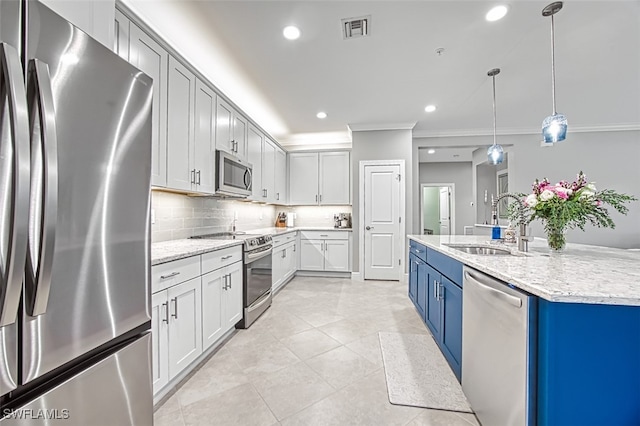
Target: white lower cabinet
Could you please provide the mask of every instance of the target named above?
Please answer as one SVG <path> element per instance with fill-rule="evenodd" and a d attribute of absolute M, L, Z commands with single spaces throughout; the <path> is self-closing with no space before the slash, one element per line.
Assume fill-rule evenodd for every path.
<path fill-rule="evenodd" d="M 272 291 L 276 290 L 284 284 L 290 277 L 294 275 L 297 269 L 297 242 L 292 241 L 274 249 L 273 253 L 272 272 Z"/>
<path fill-rule="evenodd" d="M 350 272 L 349 249 L 350 245 L 348 232 L 342 231 L 301 231 L 300 248 L 300 270 L 307 271 Z"/>
<path fill-rule="evenodd" d="M 153 390 L 162 389 L 169 381 L 169 366 L 168 357 L 169 353 L 168 336 L 169 318 L 167 290 L 152 294 L 152 355 L 153 377 Z"/>
<path fill-rule="evenodd" d="M 156 292 L 152 294 L 152 342 L 153 385 L 154 395 L 161 397 L 160 393 L 166 394 L 174 378 L 179 377 L 176 382 L 202 359 L 205 353 L 242 319 L 243 270 L 241 247 L 237 246 L 152 267 L 152 286 Z M 181 276 L 187 281 L 179 282 Z M 200 275 L 201 270 L 205 271 L 205 275 Z"/>
<path fill-rule="evenodd" d="M 201 280 L 199 277 L 167 289 L 169 304 L 169 377 L 174 377 L 189 365 L 202 353 L 201 326 Z"/>
<path fill-rule="evenodd" d="M 184 369 L 202 353 L 201 328 L 201 313 L 200 309 L 201 291 L 200 276 L 153 294 L 152 299 L 153 380 L 154 390 L 160 389 Z"/>

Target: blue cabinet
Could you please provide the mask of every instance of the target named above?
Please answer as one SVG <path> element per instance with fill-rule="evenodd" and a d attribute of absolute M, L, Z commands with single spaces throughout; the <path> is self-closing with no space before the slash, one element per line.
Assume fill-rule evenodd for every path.
<path fill-rule="evenodd" d="M 421 245 L 412 240 L 410 240 L 409 295 L 419 313 L 423 319 L 459 381 L 461 380 L 462 332 L 462 264 L 441 253 Z"/>

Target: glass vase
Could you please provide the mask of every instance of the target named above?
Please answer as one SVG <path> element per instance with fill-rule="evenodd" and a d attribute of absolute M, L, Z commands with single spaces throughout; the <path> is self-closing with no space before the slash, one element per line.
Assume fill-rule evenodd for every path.
<path fill-rule="evenodd" d="M 547 239 L 548 245 L 551 250 L 556 253 L 561 252 L 565 248 L 566 244 L 566 237 L 564 228 L 553 228 L 549 227 L 547 230 Z"/>

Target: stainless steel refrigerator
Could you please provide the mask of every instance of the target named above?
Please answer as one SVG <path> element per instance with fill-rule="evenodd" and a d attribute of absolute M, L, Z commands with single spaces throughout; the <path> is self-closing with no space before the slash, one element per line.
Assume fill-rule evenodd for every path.
<path fill-rule="evenodd" d="M 143 425 L 153 422 L 150 352 L 149 234 L 152 80 L 134 67 L 35 0 L 0 0 L 0 391 L 0 424 Z"/>

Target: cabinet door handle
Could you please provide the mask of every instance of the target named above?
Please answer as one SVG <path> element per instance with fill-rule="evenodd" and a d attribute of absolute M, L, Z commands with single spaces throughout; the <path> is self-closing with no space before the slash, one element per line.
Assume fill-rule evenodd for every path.
<path fill-rule="evenodd" d="M 181 273 L 177 271 L 175 272 L 170 273 L 172 274 L 165 275 L 161 275 L 160 278 L 162 279 L 166 279 L 171 278 L 180 274 Z"/>
<path fill-rule="evenodd" d="M 197 184 L 200 185 L 201 183 L 201 170 L 198 170 L 196 174 L 197 176 Z"/>
<path fill-rule="evenodd" d="M 437 281 L 435 280 L 433 281 L 434 285 L 434 290 L 433 295 L 435 300 L 438 300 L 437 290 L 438 286 L 437 285 Z"/>
<path fill-rule="evenodd" d="M 168 324 L 169 322 L 169 301 L 165 302 L 161 305 L 164 307 L 164 318 L 162 321 Z"/>
<path fill-rule="evenodd" d="M 438 285 L 438 294 L 439 300 L 444 300 L 445 297 L 444 290 L 442 283 L 439 282 Z"/>
<path fill-rule="evenodd" d="M 296 252 L 296 244 L 294 244 L 293 247 L 293 252 Z"/>
<path fill-rule="evenodd" d="M 228 279 L 228 288 L 231 289 L 232 287 L 232 275 L 230 274 L 227 275 Z"/>
<path fill-rule="evenodd" d="M 319 197 L 319 201 L 322 202 L 322 196 L 320 193 Z"/>
<path fill-rule="evenodd" d="M 174 314 L 170 315 L 176 319 L 178 319 L 178 308 L 177 297 L 176 297 L 172 299 L 174 303 Z"/>
<path fill-rule="evenodd" d="M 286 250 L 283 250 L 282 255 L 283 260 L 285 257 L 286 259 Z"/>
<path fill-rule="evenodd" d="M 195 184 L 195 169 L 192 169 L 190 172 L 190 177 L 191 175 L 190 182 L 190 183 Z"/>
<path fill-rule="evenodd" d="M 316 194 L 315 198 L 315 202 L 318 202 L 318 195 Z"/>
<path fill-rule="evenodd" d="M 276 200 L 279 200 L 279 193 L 280 192 L 276 193 Z"/>

